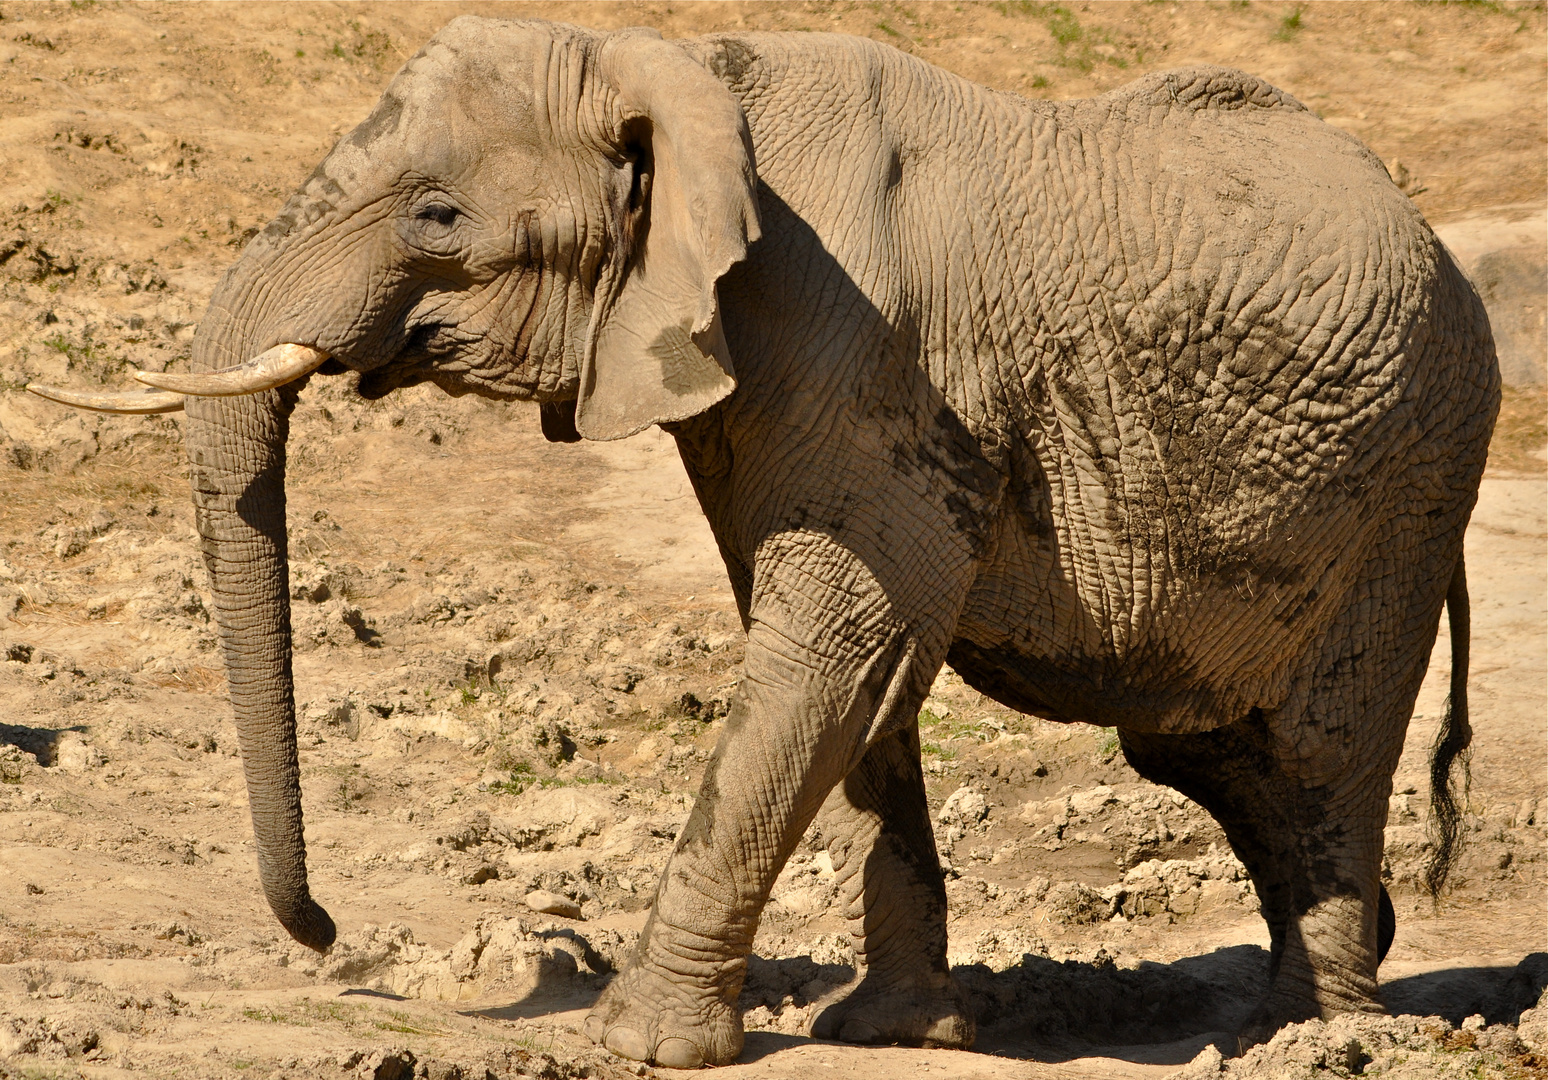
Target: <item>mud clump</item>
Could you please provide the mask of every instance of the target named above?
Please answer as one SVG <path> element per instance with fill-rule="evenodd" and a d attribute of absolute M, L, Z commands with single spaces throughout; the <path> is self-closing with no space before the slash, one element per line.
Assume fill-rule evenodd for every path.
<path fill-rule="evenodd" d="M 1412 1078 L 1538 1076 L 1548 1069 L 1548 1059 L 1525 1045 L 1514 1028 L 1504 1025 L 1485 1026 L 1482 1016 L 1467 1019 L 1460 1028 L 1440 1017 L 1343 1015 L 1329 1021 L 1314 1020 L 1284 1027 L 1266 1043 L 1248 1050 L 1239 1058 L 1220 1060 L 1206 1052 L 1171 1077 L 1177 1080 L 1194 1080 L 1206 1076 L 1260 1080 L 1325 1076 L 1386 1076 Z"/>

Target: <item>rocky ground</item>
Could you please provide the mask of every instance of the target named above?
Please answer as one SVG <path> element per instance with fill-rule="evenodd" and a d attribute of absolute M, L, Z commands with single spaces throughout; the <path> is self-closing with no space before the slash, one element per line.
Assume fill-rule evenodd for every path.
<path fill-rule="evenodd" d="M 258 895 L 240 769 L 180 459 L 178 419 L 74 415 L 14 391 L 29 380 L 122 386 L 126 368 L 180 366 L 214 278 L 419 43 L 455 11 L 487 6 L 4 4 L 0 8 L 0 620 L 0 1077 L 614 1077 L 634 1072 L 577 1034 L 585 1010 L 633 943 L 739 672 L 741 637 L 721 566 L 668 438 L 652 432 L 617 445 L 544 443 L 533 410 L 413 391 L 371 404 L 322 379 L 304 394 L 292 444 L 291 541 L 303 771 L 314 890 L 341 925 L 340 944 L 321 958 L 285 940 Z M 1544 404 L 1532 275 L 1543 235 L 1545 21 L 1541 5 L 535 5 L 519 11 L 607 27 L 647 22 L 674 34 L 736 26 L 864 32 L 1001 88 L 1055 98 L 1101 91 L 1146 70 L 1203 59 L 1261 72 L 1371 143 L 1476 276 L 1509 339 L 1512 386 L 1469 540 L 1475 742 L 1462 866 L 1438 905 L 1417 889 L 1428 846 L 1425 754 L 1441 712 L 1449 652 L 1443 631 L 1414 719 L 1389 816 L 1386 875 L 1399 915 L 1398 941 L 1381 972 L 1391 1017 L 1300 1024 L 1241 1056 L 1230 1034 L 1264 984 L 1267 939 L 1251 888 L 1213 821 L 1180 795 L 1143 782 L 1121 762 L 1111 730 L 1052 725 L 1004 711 L 943 671 L 920 718 L 938 843 L 948 873 L 952 963 L 972 994 L 981 1034 L 977 1053 L 841 1047 L 805 1037 L 813 1016 L 853 978 L 853 956 L 833 908 L 832 868 L 815 833 L 785 868 L 762 925 L 742 1002 L 749 1043 L 730 1075 L 1149 1076 L 1530 1076 L 1548 1073 L 1545 744 Z"/>

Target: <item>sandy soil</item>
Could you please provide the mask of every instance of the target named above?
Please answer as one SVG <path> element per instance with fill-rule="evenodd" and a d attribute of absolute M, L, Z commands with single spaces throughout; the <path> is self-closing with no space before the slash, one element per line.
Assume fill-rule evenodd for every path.
<path fill-rule="evenodd" d="M 324 959 L 284 941 L 257 892 L 243 787 L 179 452 L 178 421 L 72 415 L 15 391 L 29 379 L 122 386 L 128 366 L 178 367 L 217 275 L 424 38 L 458 11 L 519 12 L 607 27 L 824 29 L 871 35 L 1001 89 L 1057 98 L 1100 92 L 1148 70 L 1195 61 L 1232 63 L 1266 76 L 1368 142 L 1455 245 L 1535 226 L 1545 201 L 1545 18 L 1541 5 L 1024 4 L 965 5 L 124 5 L 0 4 L 0 723 L 0 1077 L 609 1077 L 631 1073 L 577 1035 L 583 1013 L 635 937 L 740 669 L 740 633 L 718 558 L 668 439 L 655 432 L 615 445 L 554 446 L 541 440 L 534 410 L 413 391 L 367 405 L 335 383 L 306 391 L 292 446 L 291 525 L 302 754 L 314 890 L 341 925 L 341 943 Z M 816 836 L 797 854 L 774 891 L 743 1000 L 748 1048 L 729 1076 L 1109 1077 L 1239 1075 L 1533 1076 L 1548 1070 L 1548 1010 L 1532 1008 L 1547 985 L 1544 394 L 1530 385 L 1512 390 L 1469 539 L 1475 738 L 1464 863 L 1438 905 L 1415 887 L 1427 845 L 1425 753 L 1442 708 L 1448 653 L 1443 629 L 1396 782 L 1386 861 L 1400 929 L 1381 976 L 1394 1019 L 1303 1025 L 1238 1059 L 1229 1033 L 1264 982 L 1267 937 L 1250 886 L 1207 815 L 1126 769 L 1107 730 L 1050 725 L 1006 712 L 943 672 L 922 718 L 938 839 L 949 873 L 952 961 L 972 992 L 982 1034 L 976 1053 L 843 1047 L 804 1037 L 812 1016 L 854 973 Z M 554 893 L 579 919 L 531 910 L 532 892 Z"/>

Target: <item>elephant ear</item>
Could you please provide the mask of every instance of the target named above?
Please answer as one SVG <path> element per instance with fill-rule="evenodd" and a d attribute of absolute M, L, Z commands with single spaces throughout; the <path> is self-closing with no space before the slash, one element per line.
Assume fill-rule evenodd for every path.
<path fill-rule="evenodd" d="M 654 424 L 689 418 L 715 404 L 736 389 L 735 375 L 719 316 L 715 284 L 759 236 L 755 174 L 750 137 L 741 108 L 728 89 L 680 49 L 650 30 L 614 34 L 601 47 L 598 76 L 602 89 L 614 91 L 620 142 L 625 131 L 638 142 L 644 169 L 634 195 L 644 205 L 615 214 L 614 228 L 623 232 L 598 281 L 593 314 L 583 353 L 575 422 L 579 434 L 591 440 L 621 439 Z"/>

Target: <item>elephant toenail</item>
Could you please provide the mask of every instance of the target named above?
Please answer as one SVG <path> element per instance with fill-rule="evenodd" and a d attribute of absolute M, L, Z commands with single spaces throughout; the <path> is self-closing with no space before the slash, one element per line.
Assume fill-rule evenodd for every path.
<path fill-rule="evenodd" d="M 584 1022 L 584 1034 L 594 1043 L 602 1046 L 606 1030 L 606 1023 L 599 1014 L 591 1013 Z"/>
<path fill-rule="evenodd" d="M 881 1033 L 878 1028 L 866 1021 L 856 1018 L 851 1018 L 844 1023 L 839 1032 L 839 1039 L 845 1042 L 860 1044 L 872 1044 L 878 1041 Z"/>
<path fill-rule="evenodd" d="M 650 1047 L 643 1034 L 635 1030 L 621 1026 L 612 1028 L 606 1032 L 603 1044 L 606 1049 L 618 1056 L 637 1061 L 650 1061 Z"/>
<path fill-rule="evenodd" d="M 655 1063 L 662 1067 L 680 1069 L 701 1068 L 705 1064 L 703 1055 L 695 1044 L 686 1039 L 678 1037 L 668 1037 L 661 1040 L 655 1050 Z"/>

